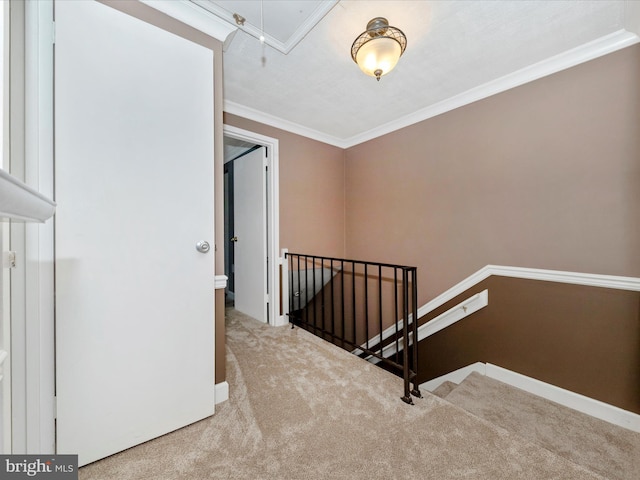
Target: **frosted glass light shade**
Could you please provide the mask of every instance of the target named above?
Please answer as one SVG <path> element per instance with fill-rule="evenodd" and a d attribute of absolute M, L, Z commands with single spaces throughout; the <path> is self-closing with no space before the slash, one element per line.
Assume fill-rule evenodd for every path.
<path fill-rule="evenodd" d="M 406 48 L 407 41 L 406 37 L 402 31 L 395 27 L 389 26 L 387 19 L 382 17 L 376 17 L 368 22 L 366 31 L 359 35 L 353 43 L 351 49 L 351 55 L 353 60 L 358 64 L 362 71 L 368 75 L 373 76 L 379 81 L 381 76 L 390 72 L 395 66 Z"/>
<path fill-rule="evenodd" d="M 356 62 L 360 68 L 365 74 L 378 78 L 390 72 L 396 65 L 402 53 L 401 45 L 395 40 L 387 37 L 379 37 L 371 40 L 361 46 L 356 55 Z"/>

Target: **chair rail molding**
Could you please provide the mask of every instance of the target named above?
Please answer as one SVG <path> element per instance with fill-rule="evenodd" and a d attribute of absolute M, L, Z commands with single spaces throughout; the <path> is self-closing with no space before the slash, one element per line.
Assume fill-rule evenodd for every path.
<path fill-rule="evenodd" d="M 216 290 L 221 289 L 225 289 L 227 286 L 228 277 L 225 275 L 215 275 L 215 281 L 214 286 Z"/>
<path fill-rule="evenodd" d="M 492 275 L 536 280 L 616 289 L 634 291 L 640 291 L 640 278 L 634 277 L 617 276 L 552 270 L 518 267 L 509 266 L 487 265 L 430 301 L 418 309 L 418 318 L 422 317 Z"/>
<path fill-rule="evenodd" d="M 632 291 L 640 291 L 640 278 L 541 269 L 507 266 L 487 265 L 433 299 L 418 309 L 417 318 L 419 319 L 491 276 L 499 276 L 598 287 Z M 488 291 L 486 290 L 478 294 L 474 295 L 435 318 L 419 326 L 418 331 L 418 342 L 465 318 L 488 305 Z M 394 327 L 389 327 L 380 335 L 375 336 L 368 340 L 371 344 L 386 339 L 394 333 Z M 388 345 L 384 350 L 385 356 L 395 354 L 395 345 Z M 370 359 L 376 364 L 375 359 Z"/>

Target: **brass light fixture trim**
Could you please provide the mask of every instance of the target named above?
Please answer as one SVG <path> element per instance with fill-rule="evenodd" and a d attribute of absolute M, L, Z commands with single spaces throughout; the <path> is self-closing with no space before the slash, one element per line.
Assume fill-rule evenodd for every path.
<path fill-rule="evenodd" d="M 400 57 L 405 51 L 407 44 L 407 40 L 405 34 L 399 29 L 390 25 L 387 19 L 383 17 L 376 17 L 368 22 L 366 30 L 357 37 L 353 43 L 351 49 L 351 54 L 352 58 L 366 74 L 373 76 L 379 81 L 381 76 L 392 70 Z M 391 48 L 391 53 L 388 42 L 383 39 L 389 39 L 396 42 L 399 47 Z M 366 58 L 360 58 L 358 54 L 364 47 L 367 51 Z"/>
<path fill-rule="evenodd" d="M 234 12 L 233 17 L 237 25 L 242 26 L 244 26 L 246 19 L 242 16 L 237 13 L 235 13 Z"/>

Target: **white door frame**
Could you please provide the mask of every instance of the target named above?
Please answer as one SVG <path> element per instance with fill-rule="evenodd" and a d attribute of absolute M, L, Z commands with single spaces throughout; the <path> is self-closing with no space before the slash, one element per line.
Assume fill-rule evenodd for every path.
<path fill-rule="evenodd" d="M 10 454 L 12 444 L 11 431 L 11 352 L 10 337 L 11 333 L 10 324 L 10 271 L 4 264 L 4 246 L 8 249 L 10 244 L 9 239 L 9 225 L 3 221 L 0 225 L 0 251 L 3 257 L 0 273 L 0 373 L 0 402 L 2 406 L 0 413 L 0 454 Z M 9 10 L 9 2 L 4 2 L 0 7 L 0 19 L 2 39 L 0 51 L 2 67 L 0 71 L 2 75 L 0 96 L 2 95 L 0 103 L 2 115 L 2 125 L 0 146 L 1 150 L 0 167 L 7 171 L 9 170 L 9 148 L 6 148 L 9 141 L 8 109 L 10 104 L 8 95 L 9 89 L 9 47 L 8 49 L 10 27 Z"/>
<path fill-rule="evenodd" d="M 269 267 L 267 271 L 268 284 L 270 288 L 268 296 L 268 317 L 271 326 L 282 326 L 288 324 L 288 319 L 280 309 L 280 269 L 282 261 L 279 255 L 280 251 L 279 242 L 279 154 L 278 139 L 269 137 L 228 125 L 223 125 L 224 136 L 267 147 L 267 183 L 268 187 L 267 198 L 268 208 L 267 217 L 268 230 L 267 234 L 268 240 L 268 247 Z"/>
<path fill-rule="evenodd" d="M 42 454 L 55 452 L 54 300 L 53 271 L 54 246 L 53 239 L 53 221 L 49 220 L 44 225 L 11 223 L 11 249 L 17 252 L 17 266 L 12 272 L 11 314 L 12 358 L 11 370 L 12 380 L 12 453 Z M 23 137 L 11 135 L 12 149 L 11 165 L 12 173 L 30 186 L 51 198 L 54 190 L 53 173 L 53 2 L 49 0 L 28 0 L 22 4 L 11 1 L 12 38 L 17 39 L 24 33 L 24 92 L 19 92 L 12 87 L 12 100 L 24 115 L 25 128 Z M 10 76 L 14 82 L 19 80 L 13 71 Z M 13 52 L 12 59 L 16 58 L 23 52 Z M 18 21 L 24 17 L 24 28 Z M 11 67 L 20 67 L 12 62 Z"/>

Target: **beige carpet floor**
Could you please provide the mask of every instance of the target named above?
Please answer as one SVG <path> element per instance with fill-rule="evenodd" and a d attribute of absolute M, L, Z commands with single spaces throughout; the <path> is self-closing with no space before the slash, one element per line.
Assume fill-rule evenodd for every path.
<path fill-rule="evenodd" d="M 590 470 L 617 480 L 632 480 L 640 478 L 640 434 L 611 424 L 526 392 L 474 372 L 443 398 L 478 416 L 534 442 Z"/>
<path fill-rule="evenodd" d="M 136 479 L 415 479 L 590 479 L 603 478 L 539 446 L 473 415 L 430 393 L 411 406 L 401 402 L 402 383 L 399 378 L 299 329 L 269 327 L 232 310 L 227 313 L 227 377 L 230 387 L 230 399 L 217 407 L 216 414 L 210 418 L 82 468 L 78 477 L 83 480 Z"/>

